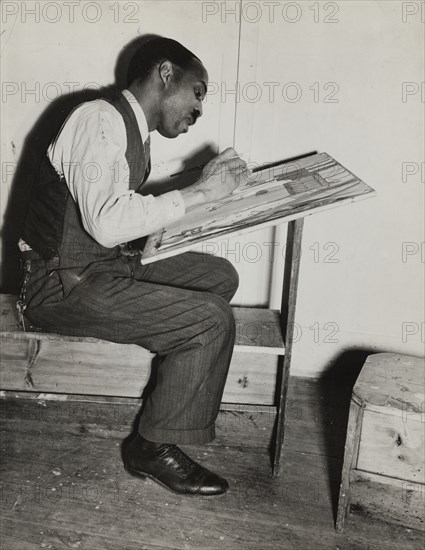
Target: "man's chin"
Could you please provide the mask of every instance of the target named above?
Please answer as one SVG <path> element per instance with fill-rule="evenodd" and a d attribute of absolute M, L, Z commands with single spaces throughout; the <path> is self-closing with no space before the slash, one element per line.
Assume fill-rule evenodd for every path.
<path fill-rule="evenodd" d="M 173 139 L 179 136 L 182 132 L 180 131 L 175 130 L 171 131 L 159 128 L 157 128 L 158 133 L 164 137 L 169 139 Z"/>
<path fill-rule="evenodd" d="M 171 139 L 175 138 L 182 134 L 189 132 L 189 125 L 188 120 L 184 119 L 177 123 L 171 125 L 167 125 L 167 127 L 160 125 L 157 127 L 157 131 L 164 137 Z"/>

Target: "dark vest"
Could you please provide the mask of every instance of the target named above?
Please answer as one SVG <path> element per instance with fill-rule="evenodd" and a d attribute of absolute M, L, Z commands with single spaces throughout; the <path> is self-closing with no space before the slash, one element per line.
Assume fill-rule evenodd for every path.
<path fill-rule="evenodd" d="M 101 245 L 90 236 L 84 228 L 79 210 L 68 188 L 65 178 L 57 174 L 46 153 L 41 165 L 39 175 L 33 187 L 26 217 L 23 228 L 22 238 L 39 256 L 48 261 L 52 269 L 83 268 L 91 263 L 116 258 L 122 253 L 122 247 L 118 245 L 112 248 L 107 248 Z M 125 123 L 127 138 L 127 147 L 125 155 L 129 169 L 129 189 L 140 192 L 142 184 L 146 181 L 150 171 L 150 158 L 146 167 L 143 143 L 135 115 L 130 105 L 121 93 L 119 98 L 114 100 L 106 99 L 119 111 Z"/>

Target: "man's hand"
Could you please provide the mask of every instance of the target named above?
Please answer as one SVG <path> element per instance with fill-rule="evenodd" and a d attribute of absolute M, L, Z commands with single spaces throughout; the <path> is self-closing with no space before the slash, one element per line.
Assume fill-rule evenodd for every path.
<path fill-rule="evenodd" d="M 251 173 L 246 164 L 238 155 L 233 148 L 228 148 L 208 163 L 204 168 L 200 180 L 191 186 L 182 190 L 181 193 L 185 202 L 186 210 L 196 205 L 214 201 L 229 195 L 237 188 L 243 178 L 247 178 Z"/>
<path fill-rule="evenodd" d="M 206 202 L 217 200 L 230 194 L 237 188 L 241 181 L 241 178 L 249 176 L 249 171 L 245 162 L 241 159 L 233 148 L 228 148 L 208 163 L 204 168 L 200 181 L 194 186 L 203 191 L 206 197 Z"/>

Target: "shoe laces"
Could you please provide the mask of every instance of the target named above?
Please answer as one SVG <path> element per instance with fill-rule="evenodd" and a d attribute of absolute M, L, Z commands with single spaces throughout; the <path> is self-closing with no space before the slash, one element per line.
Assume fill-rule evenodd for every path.
<path fill-rule="evenodd" d="M 185 472 L 189 473 L 199 465 L 194 461 L 187 455 L 177 446 L 171 443 L 168 447 L 168 451 L 171 456 L 177 461 L 180 466 Z"/>

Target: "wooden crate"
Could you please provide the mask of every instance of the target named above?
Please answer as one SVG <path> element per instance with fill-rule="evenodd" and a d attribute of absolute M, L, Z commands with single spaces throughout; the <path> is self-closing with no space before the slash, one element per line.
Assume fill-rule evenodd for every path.
<path fill-rule="evenodd" d="M 425 432 L 424 359 L 391 353 L 380 353 L 369 356 L 353 389 L 346 442 L 336 528 L 341 533 L 349 509 L 360 511 L 389 522 L 424 530 L 425 490 Z"/>
<path fill-rule="evenodd" d="M 0 389 L 5 390 L 127 397 L 140 397 L 149 378 L 153 354 L 137 345 L 119 344 L 93 338 L 68 337 L 50 333 L 34 332 L 24 332 L 20 329 L 16 313 L 16 296 L 1 295 L 1 338 Z M 277 357 L 284 354 L 284 350 L 279 311 L 255 308 L 233 308 L 236 324 L 236 343 L 222 402 L 271 405 L 275 403 Z"/>

